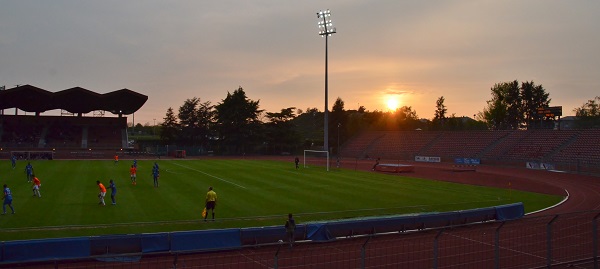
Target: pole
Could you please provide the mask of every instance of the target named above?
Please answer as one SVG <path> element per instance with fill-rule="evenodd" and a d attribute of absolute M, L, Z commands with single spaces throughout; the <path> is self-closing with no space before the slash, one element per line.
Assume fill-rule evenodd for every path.
<path fill-rule="evenodd" d="M 318 24 L 320 29 L 319 35 L 324 36 L 325 38 L 325 93 L 324 124 L 324 143 L 323 150 L 329 152 L 329 130 L 328 125 L 329 121 L 328 100 L 328 36 L 336 32 L 336 30 L 333 26 L 330 17 L 331 15 L 329 10 L 317 12 L 317 17 L 320 20 Z"/>
<path fill-rule="evenodd" d="M 338 123 L 337 128 L 337 134 L 338 132 L 337 141 L 337 156 L 339 160 L 340 150 L 340 129 L 341 123 Z"/>
<path fill-rule="evenodd" d="M 328 138 L 328 87 L 328 35 L 325 35 L 325 100 L 324 121 L 324 149 L 325 151 L 329 151 Z"/>
<path fill-rule="evenodd" d="M 0 91 L 1 91 L 5 90 L 6 86 L 4 84 L 1 88 L 0 86 Z M 4 109 L 3 109 L 1 110 L 0 111 L 0 115 L 4 115 Z"/>
<path fill-rule="evenodd" d="M 340 168 L 340 129 L 341 123 L 338 123 L 337 128 L 338 134 L 337 141 L 336 164 L 337 168 Z"/>
<path fill-rule="evenodd" d="M 558 217 L 560 215 L 555 215 L 547 224 L 547 233 L 546 237 L 547 244 L 546 248 L 547 255 L 546 260 L 547 264 L 547 268 L 551 268 L 553 260 L 552 259 L 552 251 L 553 253 L 552 244 L 552 226 L 554 222 Z"/>

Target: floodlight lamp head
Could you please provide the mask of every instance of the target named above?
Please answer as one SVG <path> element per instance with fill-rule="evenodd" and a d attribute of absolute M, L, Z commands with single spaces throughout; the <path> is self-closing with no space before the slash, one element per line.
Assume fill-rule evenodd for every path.
<path fill-rule="evenodd" d="M 321 11 L 317 12 L 317 17 L 319 18 L 326 17 L 330 16 L 330 11 L 328 10 L 324 10 L 326 11 Z"/>
<path fill-rule="evenodd" d="M 330 36 L 334 33 L 336 33 L 336 29 L 333 26 L 332 21 L 330 17 L 331 15 L 329 10 L 324 10 L 326 11 L 321 11 L 317 12 L 317 17 L 320 19 L 318 23 L 319 33 L 319 35 L 324 36 Z"/>

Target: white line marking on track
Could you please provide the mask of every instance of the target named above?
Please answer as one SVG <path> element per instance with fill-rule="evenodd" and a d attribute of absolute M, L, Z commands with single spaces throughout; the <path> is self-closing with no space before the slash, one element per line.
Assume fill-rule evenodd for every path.
<path fill-rule="evenodd" d="M 176 163 L 172 163 L 174 164 L 181 167 L 198 172 L 208 176 L 222 181 L 233 185 L 241 188 L 245 189 L 247 188 L 243 186 L 229 181 L 224 179 L 207 173 L 193 168 L 191 167 L 186 166 Z"/>
<path fill-rule="evenodd" d="M 568 200 L 570 196 L 568 190 L 564 189 L 565 193 L 566 191 L 566 195 L 563 199 L 563 200 L 556 204 L 539 210 L 532 212 L 527 213 L 524 215 L 530 215 L 542 212 L 556 207 L 562 204 Z"/>

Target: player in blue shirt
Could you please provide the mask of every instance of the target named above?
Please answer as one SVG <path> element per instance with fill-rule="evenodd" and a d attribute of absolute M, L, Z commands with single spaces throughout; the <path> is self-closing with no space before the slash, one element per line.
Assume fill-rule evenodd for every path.
<path fill-rule="evenodd" d="M 154 164 L 152 171 L 154 183 L 154 187 L 159 187 L 159 181 L 158 181 L 160 176 L 159 171 L 158 165 L 155 162 L 155 166 Z"/>
<path fill-rule="evenodd" d="M 27 180 L 28 182 L 32 182 L 32 177 L 34 170 L 30 162 L 29 161 L 25 168 L 26 176 L 27 176 Z"/>
<path fill-rule="evenodd" d="M 110 183 L 108 188 L 111 189 L 111 195 L 112 205 L 116 205 L 116 200 L 115 195 L 116 197 L 117 190 L 116 186 L 113 180 L 110 180 Z"/>
<path fill-rule="evenodd" d="M 137 159 L 134 159 L 133 164 L 134 167 L 137 168 Z"/>
<path fill-rule="evenodd" d="M 12 155 L 11 159 L 12 169 L 15 169 L 16 167 L 16 163 L 17 159 L 15 155 Z"/>
<path fill-rule="evenodd" d="M 7 206 L 8 204 L 12 211 L 12 214 L 15 214 L 14 207 L 13 209 L 12 202 L 12 195 L 10 190 L 7 186 L 7 184 L 4 184 L 3 187 L 4 187 L 3 206 L 3 211 L 2 215 L 5 215 L 6 213 L 6 204 Z"/>

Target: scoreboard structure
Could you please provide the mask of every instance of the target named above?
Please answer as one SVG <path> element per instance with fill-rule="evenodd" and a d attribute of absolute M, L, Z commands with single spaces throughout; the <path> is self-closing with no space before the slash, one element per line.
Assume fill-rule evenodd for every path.
<path fill-rule="evenodd" d="M 538 115 L 543 117 L 544 116 L 548 118 L 553 118 L 562 116 L 562 106 L 556 106 L 552 107 L 545 107 L 539 108 L 537 109 L 537 113 Z"/>

